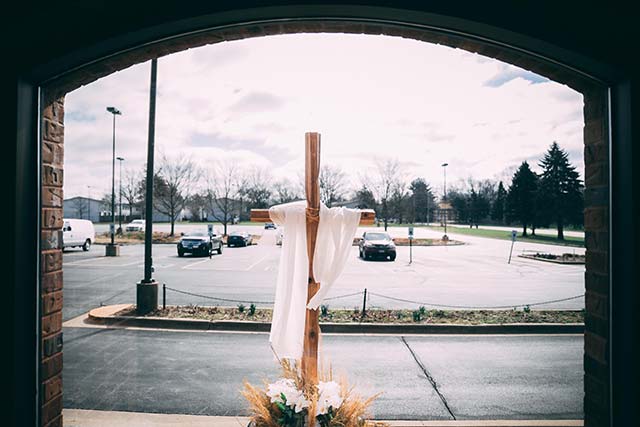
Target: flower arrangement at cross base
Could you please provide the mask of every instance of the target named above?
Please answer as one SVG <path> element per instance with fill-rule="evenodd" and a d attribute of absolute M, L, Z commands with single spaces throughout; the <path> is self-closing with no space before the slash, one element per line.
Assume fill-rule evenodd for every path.
<path fill-rule="evenodd" d="M 265 389 L 257 388 L 245 381 L 242 393 L 249 403 L 250 407 L 252 427 L 362 427 L 383 426 L 383 423 L 366 420 L 367 409 L 379 394 L 365 399 L 355 394 L 353 388 L 349 387 L 345 379 L 334 381 L 332 372 L 322 373 L 318 385 L 304 385 L 298 364 L 282 361 L 283 377 L 273 383 L 265 383 Z M 314 420 L 313 426 L 309 425 L 310 418 Z M 313 413 L 313 417 L 308 416 Z"/>

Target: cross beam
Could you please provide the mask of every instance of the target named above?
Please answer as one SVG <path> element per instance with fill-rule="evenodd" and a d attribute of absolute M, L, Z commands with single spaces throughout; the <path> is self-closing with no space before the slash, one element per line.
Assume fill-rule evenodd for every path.
<path fill-rule="evenodd" d="M 250 214 L 250 221 L 255 222 L 262 223 L 273 222 L 269 215 L 269 209 L 251 209 Z M 361 216 L 359 224 L 361 226 L 369 226 L 375 224 L 375 211 L 372 209 L 360 209 L 361 213 Z"/>

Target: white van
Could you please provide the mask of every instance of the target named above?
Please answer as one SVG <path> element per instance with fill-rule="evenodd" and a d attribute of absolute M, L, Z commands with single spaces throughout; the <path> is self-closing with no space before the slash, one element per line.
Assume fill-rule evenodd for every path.
<path fill-rule="evenodd" d="M 95 231 L 93 223 L 89 220 L 77 219 L 63 219 L 63 249 L 71 247 L 82 247 L 83 251 L 88 251 L 95 240 Z"/>

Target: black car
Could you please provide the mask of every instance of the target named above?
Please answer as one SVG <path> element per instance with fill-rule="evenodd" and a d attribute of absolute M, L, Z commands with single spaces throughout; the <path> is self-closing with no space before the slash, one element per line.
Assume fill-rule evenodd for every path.
<path fill-rule="evenodd" d="M 275 224 L 272 222 L 266 222 L 264 225 L 264 229 L 275 229 L 277 228 Z"/>
<path fill-rule="evenodd" d="M 359 244 L 359 256 L 364 259 L 379 258 L 389 259 L 393 262 L 396 258 L 396 246 L 389 234 L 385 232 L 379 232 L 365 232 Z"/>
<path fill-rule="evenodd" d="M 221 235 L 214 233 L 210 238 L 208 234 L 203 232 L 195 232 L 183 236 L 177 246 L 178 257 L 181 257 L 188 253 L 195 255 L 203 255 L 208 256 L 215 251 L 219 254 L 221 254 L 223 244 Z"/>
<path fill-rule="evenodd" d="M 247 246 L 252 244 L 252 237 L 250 233 L 237 231 L 230 234 L 227 239 L 227 246 L 231 247 L 232 246 Z"/>

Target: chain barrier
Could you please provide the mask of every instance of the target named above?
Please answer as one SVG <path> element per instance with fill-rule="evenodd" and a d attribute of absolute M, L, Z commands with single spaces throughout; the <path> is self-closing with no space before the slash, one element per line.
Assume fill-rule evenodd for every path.
<path fill-rule="evenodd" d="M 165 289 L 182 294 L 208 299 L 227 302 L 241 303 L 245 303 L 252 304 L 250 303 L 259 304 L 271 305 L 275 303 L 272 301 L 251 301 L 232 299 L 203 295 L 185 291 L 180 290 L 166 286 Z"/>
<path fill-rule="evenodd" d="M 528 306 L 529 307 L 549 304 L 568 301 L 583 298 L 584 294 L 577 295 L 565 298 L 531 303 L 503 305 L 497 306 L 477 306 L 455 305 L 443 304 L 428 302 L 411 300 L 380 294 L 375 292 L 367 291 L 367 302 L 370 302 L 370 295 L 390 300 L 423 306 L 427 306 L 443 308 L 462 309 L 508 309 Z M 165 286 L 164 288 L 171 291 L 182 294 L 201 298 L 219 301 L 237 303 L 273 305 L 273 301 L 253 301 L 226 298 L 209 296 L 181 290 Z M 363 295 L 364 291 L 360 291 L 326 298 L 324 301 L 333 300 Z M 385 309 L 377 305 L 370 305 L 369 308 L 376 308 Z"/>
<path fill-rule="evenodd" d="M 228 302 L 239 303 L 273 305 L 275 301 L 255 301 L 241 300 L 225 298 L 209 296 L 186 291 L 180 290 L 166 286 L 164 288 L 171 291 L 187 295 L 201 298 L 214 300 Z M 363 294 L 363 291 L 356 292 L 332 297 L 325 298 L 325 301 L 338 299 L 343 298 L 350 297 Z"/>
<path fill-rule="evenodd" d="M 529 306 L 530 307 L 572 300 L 584 297 L 584 294 L 582 294 L 566 298 L 531 303 L 496 306 L 476 306 L 452 305 L 415 301 L 384 295 L 369 291 L 369 294 L 383 298 L 400 302 L 412 303 L 418 305 L 446 308 L 463 309 L 505 309 Z"/>
<path fill-rule="evenodd" d="M 332 297 L 328 297 L 323 300 L 326 301 L 343 298 L 359 295 L 363 295 L 363 291 L 359 291 L 353 293 L 336 296 Z"/>

